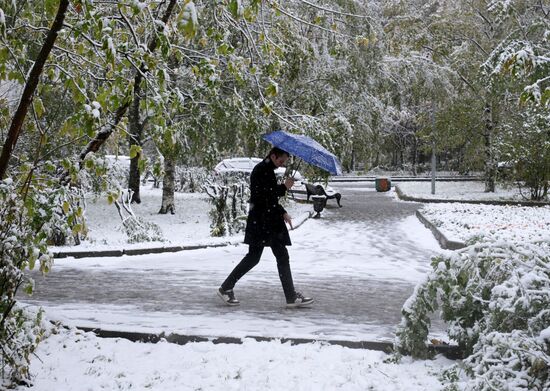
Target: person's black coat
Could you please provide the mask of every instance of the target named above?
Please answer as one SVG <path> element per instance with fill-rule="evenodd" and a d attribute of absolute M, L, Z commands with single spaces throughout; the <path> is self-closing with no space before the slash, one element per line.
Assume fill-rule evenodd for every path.
<path fill-rule="evenodd" d="M 290 239 L 286 225 L 283 216 L 286 212 L 284 208 L 278 203 L 278 198 L 285 195 L 287 190 L 285 184 L 278 184 L 274 171 L 276 167 L 268 157 L 256 165 L 253 170 L 250 177 L 250 188 L 251 192 L 249 213 L 248 215 L 244 242 L 250 245 L 261 246 L 284 245 L 291 245 Z"/>

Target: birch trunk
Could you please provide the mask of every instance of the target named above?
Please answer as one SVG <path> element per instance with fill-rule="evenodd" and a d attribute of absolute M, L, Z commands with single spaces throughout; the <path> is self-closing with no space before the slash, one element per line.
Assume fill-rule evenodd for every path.
<path fill-rule="evenodd" d="M 174 159 L 165 156 L 164 163 L 164 173 L 163 186 L 162 203 L 160 211 L 159 209 L 159 214 L 167 214 L 169 211 L 171 214 L 175 214 L 175 204 L 174 200 L 175 182 L 175 166 Z"/>

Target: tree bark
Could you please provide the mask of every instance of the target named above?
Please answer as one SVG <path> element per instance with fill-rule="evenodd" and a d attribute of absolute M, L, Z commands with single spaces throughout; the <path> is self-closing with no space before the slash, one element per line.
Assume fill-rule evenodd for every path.
<path fill-rule="evenodd" d="M 493 111 L 490 103 L 486 103 L 484 112 L 485 116 L 485 126 L 483 136 L 484 141 L 485 163 L 485 173 L 484 177 L 485 183 L 485 192 L 494 192 L 495 190 L 496 166 L 495 168 L 494 154 L 492 142 L 492 139 L 494 128 Z"/>
<path fill-rule="evenodd" d="M 418 152 L 418 140 L 416 136 L 413 136 L 413 142 L 412 161 L 412 172 L 413 176 L 417 177 L 417 172 Z"/>
<path fill-rule="evenodd" d="M 129 119 L 129 142 L 130 148 L 134 145 L 141 147 L 144 125 L 140 118 L 141 84 L 143 80 L 143 75 L 148 71 L 144 62 L 140 67 L 140 72 L 137 72 L 134 81 L 133 101 L 130 108 Z M 132 196 L 131 203 L 141 203 L 140 194 L 140 176 L 139 161 L 142 153 L 138 153 L 135 157 L 131 159 L 129 176 L 128 187 L 132 192 Z M 162 20 L 166 24 L 171 13 L 176 3 L 176 0 L 171 0 L 167 8 L 167 10 Z M 158 44 L 158 40 L 155 36 L 148 44 L 148 49 L 151 53 L 155 50 Z"/>
<path fill-rule="evenodd" d="M 175 204 L 174 200 L 175 182 L 175 166 L 174 159 L 165 155 L 164 164 L 164 174 L 163 185 L 162 204 L 160 209 L 159 214 L 167 214 L 169 211 L 171 214 L 175 214 Z"/>
<path fill-rule="evenodd" d="M 116 110 L 113 120 L 110 122 L 106 123 L 96 135 L 87 145 L 80 154 L 79 159 L 80 160 L 79 165 L 80 169 L 82 169 L 84 161 L 87 155 L 91 152 L 96 153 L 114 131 L 116 127 L 120 122 L 126 113 L 129 106 L 129 102 L 126 102 Z"/>
<path fill-rule="evenodd" d="M 7 170 L 8 164 L 16 145 L 21 132 L 23 123 L 30 106 L 46 61 L 52 49 L 63 24 L 69 4 L 69 0 L 61 0 L 58 9 L 55 19 L 48 33 L 41 49 L 32 68 L 27 81 L 18 107 L 13 117 L 0 157 L 0 180 L 4 179 Z"/>
<path fill-rule="evenodd" d="M 142 144 L 143 124 L 140 120 L 140 109 L 139 109 L 141 98 L 141 77 L 138 79 L 137 76 L 135 82 L 139 84 L 134 84 L 133 100 L 129 112 L 129 144 L 130 150 L 133 146 L 137 146 L 141 148 Z M 128 188 L 132 191 L 131 203 L 141 203 L 140 194 L 140 176 L 139 161 L 142 154 L 138 152 L 136 156 L 131 159 L 128 184 Z"/>

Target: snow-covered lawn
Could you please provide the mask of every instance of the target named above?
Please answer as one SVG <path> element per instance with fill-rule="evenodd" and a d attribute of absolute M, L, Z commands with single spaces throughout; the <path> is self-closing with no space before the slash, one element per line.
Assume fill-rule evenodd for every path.
<path fill-rule="evenodd" d="M 426 204 L 421 211 L 427 219 L 433 223 L 451 240 L 466 242 L 483 237 L 493 240 L 513 241 L 517 242 L 542 239 L 550 237 L 550 206 L 535 207 L 477 205 L 476 204 L 454 203 Z M 523 200 L 517 188 L 505 188 L 498 185 L 495 193 L 485 193 L 483 181 L 467 181 L 463 182 L 436 182 L 436 194 L 431 195 L 431 182 L 403 182 L 397 184 L 405 195 L 421 198 L 434 198 L 464 200 Z"/>
<path fill-rule="evenodd" d="M 31 366 L 35 386 L 30 389 L 39 391 L 88 390 L 155 390 L 159 391 L 216 390 L 366 390 L 388 391 L 405 390 L 411 391 L 440 390 L 442 387 L 436 376 L 451 362 L 441 357 L 432 361 L 413 361 L 405 357 L 401 364 L 383 363 L 386 355 L 380 352 L 326 345 L 318 343 L 292 346 L 288 343 L 245 340 L 243 344 L 214 344 L 210 342 L 191 343 L 182 346 L 164 342 L 156 344 L 134 343 L 121 339 L 101 339 L 90 333 L 65 330 L 51 336 L 40 345 Z M 21 387 L 21 391 L 29 389 Z"/>
<path fill-rule="evenodd" d="M 447 204 L 426 204 L 421 211 L 431 222 L 438 226 L 448 239 L 466 242 L 482 237 L 492 240 L 499 240 L 511 242 L 519 242 L 545 239 L 550 239 L 550 206 L 537 207 L 477 205 L 460 203 L 451 203 Z"/>
<path fill-rule="evenodd" d="M 52 247 L 52 251 L 87 250 L 101 250 L 129 248 L 158 247 L 180 245 L 212 244 L 227 241 L 228 238 L 215 238 L 210 236 L 210 220 L 208 214 L 212 207 L 209 201 L 209 196 L 203 193 L 175 193 L 176 214 L 158 214 L 161 205 L 162 189 L 143 187 L 140 191 L 142 204 L 132 204 L 131 207 L 136 216 L 140 217 L 159 226 L 164 240 L 129 244 L 125 233 L 121 228 L 121 219 L 114 204 L 109 205 L 106 197 L 93 197 L 88 199 L 86 205 L 86 212 L 88 236 L 79 246 Z M 306 211 L 312 210 L 312 206 L 289 201 L 284 205 L 292 217 L 297 219 Z M 243 235 L 237 235 L 236 239 Z"/>
<path fill-rule="evenodd" d="M 468 181 L 456 182 L 436 181 L 435 194 L 431 195 L 431 182 L 395 182 L 393 184 L 398 186 L 405 195 L 418 198 L 433 199 L 477 200 L 508 200 L 525 201 L 517 187 L 505 187 L 501 185 L 497 185 L 494 193 L 486 193 L 484 190 L 484 183 L 481 181 Z"/>

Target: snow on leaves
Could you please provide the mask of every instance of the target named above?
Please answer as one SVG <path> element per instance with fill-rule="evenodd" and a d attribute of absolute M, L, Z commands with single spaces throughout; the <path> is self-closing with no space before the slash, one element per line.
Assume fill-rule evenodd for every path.
<path fill-rule="evenodd" d="M 484 390 L 505 389 L 505 385 L 514 384 L 516 389 L 543 390 L 550 388 L 550 359 L 548 352 L 550 341 L 539 337 L 550 323 L 550 239 L 528 242 L 510 243 L 499 241 L 478 243 L 450 255 L 432 259 L 433 270 L 425 282 L 416 287 L 415 292 L 402 309 L 403 319 L 398 331 L 397 345 L 400 350 L 419 356 L 428 355 L 425 343 L 430 324 L 429 315 L 440 307 L 442 317 L 448 324 L 448 336 L 457 342 L 468 358 L 462 363 L 448 369 L 446 379 L 458 379 L 460 371 L 464 369 L 471 378 L 461 379 L 466 383 L 465 390 Z"/>

